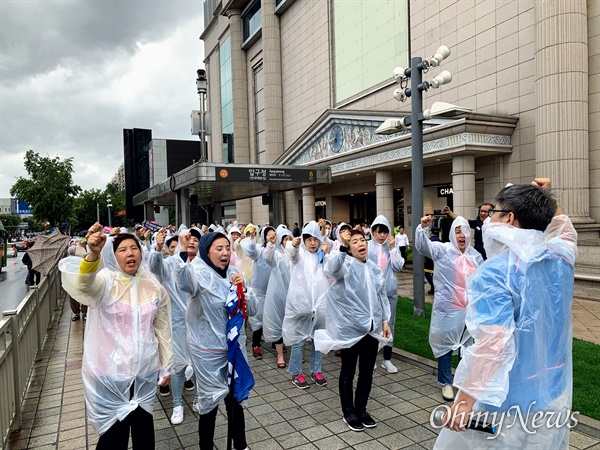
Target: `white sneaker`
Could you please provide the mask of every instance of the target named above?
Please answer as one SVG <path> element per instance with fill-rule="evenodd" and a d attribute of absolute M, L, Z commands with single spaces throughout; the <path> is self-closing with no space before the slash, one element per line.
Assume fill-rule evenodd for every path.
<path fill-rule="evenodd" d="M 184 411 L 183 406 L 177 406 L 173 408 L 173 413 L 170 420 L 173 425 L 181 424 L 183 421 L 184 415 Z"/>
<path fill-rule="evenodd" d="M 398 371 L 398 369 L 393 364 L 391 361 L 392 360 L 386 360 L 384 359 L 382 363 L 381 367 L 385 369 L 390 373 L 397 373 Z"/>
<path fill-rule="evenodd" d="M 193 402 L 192 409 L 195 413 L 200 414 L 199 403 L 197 402 Z"/>
<path fill-rule="evenodd" d="M 443 385 L 442 388 L 442 395 L 444 400 L 447 401 L 453 401 L 455 396 L 453 389 L 451 385 Z"/>

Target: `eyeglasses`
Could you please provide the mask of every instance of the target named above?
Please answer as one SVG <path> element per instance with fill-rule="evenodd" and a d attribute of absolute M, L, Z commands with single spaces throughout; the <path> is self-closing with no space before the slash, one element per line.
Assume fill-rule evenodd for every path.
<path fill-rule="evenodd" d="M 496 213 L 509 213 L 513 211 L 505 210 L 500 210 L 492 209 L 488 211 L 489 218 L 490 217 Z"/>

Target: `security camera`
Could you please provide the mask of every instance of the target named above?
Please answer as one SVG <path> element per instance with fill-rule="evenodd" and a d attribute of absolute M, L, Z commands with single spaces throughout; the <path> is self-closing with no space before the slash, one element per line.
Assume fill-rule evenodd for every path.
<path fill-rule="evenodd" d="M 440 74 L 429 81 L 429 85 L 433 88 L 438 88 L 443 85 L 448 83 L 452 80 L 452 76 L 450 72 L 448 71 L 444 71 L 440 73 Z"/>
<path fill-rule="evenodd" d="M 396 67 L 393 71 L 393 75 L 396 81 L 396 82 L 401 83 L 404 79 L 406 77 L 405 73 L 405 69 L 401 67 Z"/>
<path fill-rule="evenodd" d="M 443 60 L 447 58 L 450 54 L 451 53 L 449 48 L 443 45 L 441 46 L 440 46 L 436 52 L 432 57 L 429 62 L 430 65 L 434 67 L 439 66 Z"/>
<path fill-rule="evenodd" d="M 407 100 L 407 96 L 404 89 L 396 89 L 393 94 L 394 97 L 397 101 L 404 102 Z"/>
<path fill-rule="evenodd" d="M 404 130 L 408 129 L 408 125 L 406 123 L 406 118 L 397 119 L 391 118 L 386 120 L 375 130 L 375 134 L 384 135 L 394 134 Z"/>

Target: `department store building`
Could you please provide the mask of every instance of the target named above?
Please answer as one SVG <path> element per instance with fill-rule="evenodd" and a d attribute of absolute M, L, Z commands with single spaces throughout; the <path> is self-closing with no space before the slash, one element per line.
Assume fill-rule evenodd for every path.
<path fill-rule="evenodd" d="M 391 74 L 395 67 L 409 67 L 410 56 L 431 57 L 442 44 L 451 49 L 451 56 L 422 76 L 427 80 L 445 69 L 452 73 L 452 81 L 438 89 L 429 89 L 423 96 L 424 109 L 443 101 L 472 111 L 459 116 L 434 118 L 424 122 L 424 212 L 435 213 L 448 203 L 456 213 L 474 219 L 481 202 L 492 202 L 497 192 L 508 183 L 530 183 L 534 177 L 550 177 L 561 206 L 576 224 L 581 242 L 577 276 L 591 288 L 600 278 L 600 2 L 580 0 L 465 0 L 455 1 L 361 0 L 205 0 L 204 5 L 204 28 L 200 37 L 204 44 L 212 134 L 209 139 L 209 161 L 230 163 L 314 165 L 330 167 L 333 183 L 281 193 L 281 215 L 289 225 L 324 216 L 333 222 L 369 222 L 382 213 L 395 225 L 404 225 L 409 233 L 413 221 L 411 203 L 411 130 L 389 135 L 374 134 L 385 119 L 410 115 L 410 101 L 398 102 L 392 94 L 399 86 Z M 267 223 L 268 210 L 259 197 L 239 201 L 224 207 L 224 218 L 235 217 L 242 223 Z"/>

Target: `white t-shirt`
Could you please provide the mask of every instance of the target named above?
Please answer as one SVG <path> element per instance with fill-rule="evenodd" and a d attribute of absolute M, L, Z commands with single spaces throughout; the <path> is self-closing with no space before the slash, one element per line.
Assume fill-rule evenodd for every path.
<path fill-rule="evenodd" d="M 399 247 L 404 247 L 409 246 L 409 242 L 408 237 L 405 233 L 401 234 L 397 234 L 395 238 L 395 245 Z"/>

